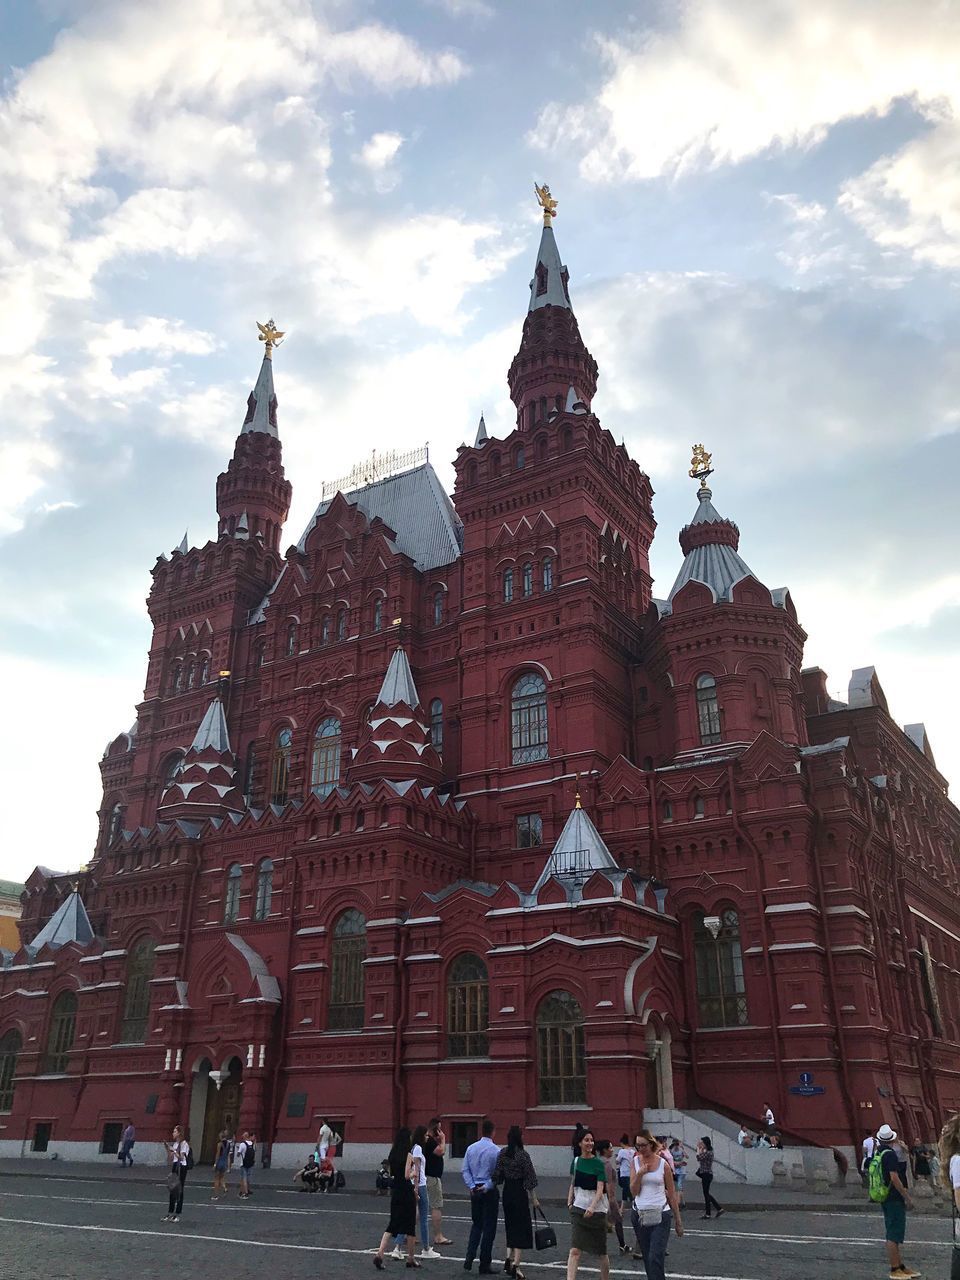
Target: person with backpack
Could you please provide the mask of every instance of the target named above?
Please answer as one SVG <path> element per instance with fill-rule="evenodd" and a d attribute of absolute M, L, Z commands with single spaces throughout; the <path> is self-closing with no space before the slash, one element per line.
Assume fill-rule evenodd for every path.
<path fill-rule="evenodd" d="M 191 1148 L 185 1137 L 183 1128 L 179 1124 L 173 1128 L 172 1142 L 164 1142 L 169 1164 L 167 1184 L 169 1194 L 168 1213 L 161 1221 L 166 1222 L 178 1222 L 182 1212 L 184 1193 L 184 1186 L 187 1174 L 194 1164 Z"/>
<path fill-rule="evenodd" d="M 877 1141 L 872 1132 L 868 1132 L 865 1136 L 862 1143 L 862 1156 L 860 1164 L 860 1170 L 863 1187 L 866 1191 L 869 1185 L 868 1181 L 869 1167 L 871 1161 L 876 1151 L 877 1145 Z"/>
<path fill-rule="evenodd" d="M 242 1140 L 235 1145 L 233 1163 L 239 1170 L 240 1179 L 239 1198 L 248 1198 L 251 1194 L 251 1172 L 255 1165 L 256 1155 L 255 1140 L 249 1132 L 245 1131 L 242 1136 Z"/>
<path fill-rule="evenodd" d="M 890 1280 L 911 1280 L 921 1274 L 903 1263 L 901 1249 L 905 1236 L 907 1209 L 914 1207 L 901 1173 L 901 1158 L 897 1143 L 897 1132 L 885 1123 L 876 1133 L 877 1145 L 868 1167 L 869 1199 L 881 1206 L 884 1220 L 886 1246 L 890 1267 Z"/>

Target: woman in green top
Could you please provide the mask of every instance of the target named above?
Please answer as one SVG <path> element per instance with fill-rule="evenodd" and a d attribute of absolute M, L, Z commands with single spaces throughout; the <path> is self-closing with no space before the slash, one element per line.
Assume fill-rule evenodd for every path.
<path fill-rule="evenodd" d="M 594 1134 L 588 1128 L 580 1138 L 580 1155 L 575 1157 L 571 1166 L 571 1180 L 567 1200 L 571 1218 L 572 1234 L 567 1264 L 567 1280 L 575 1280 L 582 1252 L 598 1258 L 601 1280 L 609 1280 L 609 1260 L 607 1254 L 607 1214 L 609 1205 L 605 1177 L 604 1163 L 595 1153 Z"/>

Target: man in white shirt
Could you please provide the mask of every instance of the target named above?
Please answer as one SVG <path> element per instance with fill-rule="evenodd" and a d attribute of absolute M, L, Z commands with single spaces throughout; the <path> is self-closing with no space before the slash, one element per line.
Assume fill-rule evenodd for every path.
<path fill-rule="evenodd" d="M 768 1132 L 772 1132 L 775 1128 L 775 1119 L 773 1111 L 769 1105 L 765 1103 L 762 1113 L 762 1117 L 765 1125 Z"/>
<path fill-rule="evenodd" d="M 328 1148 L 333 1145 L 334 1133 L 328 1122 L 326 1117 L 322 1121 L 317 1140 L 317 1151 L 321 1161 L 327 1154 Z"/>
<path fill-rule="evenodd" d="M 754 1142 L 752 1134 L 741 1125 L 737 1139 L 739 1146 L 746 1148 L 750 1148 L 754 1146 Z"/>
<path fill-rule="evenodd" d="M 868 1131 L 862 1143 L 862 1156 L 860 1164 L 861 1179 L 865 1189 L 868 1185 L 868 1169 L 870 1162 L 877 1150 L 877 1144 L 875 1136 Z"/>

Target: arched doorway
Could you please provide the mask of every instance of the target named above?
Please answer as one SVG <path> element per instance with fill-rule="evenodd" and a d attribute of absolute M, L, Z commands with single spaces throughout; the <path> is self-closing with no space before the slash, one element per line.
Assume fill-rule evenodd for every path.
<path fill-rule="evenodd" d="M 652 1016 L 647 1023 L 645 1034 L 646 1060 L 646 1107 L 658 1110 L 673 1110 L 675 1105 L 672 1059 L 672 1035 L 669 1026 Z"/>
<path fill-rule="evenodd" d="M 209 1058 L 202 1058 L 194 1068 L 189 1117 L 191 1141 L 196 1161 L 211 1165 L 215 1157 L 220 1130 L 226 1129 L 232 1138 L 236 1132 L 242 1098 L 242 1061 L 235 1055 L 227 1061 L 219 1071 L 214 1071 Z"/>

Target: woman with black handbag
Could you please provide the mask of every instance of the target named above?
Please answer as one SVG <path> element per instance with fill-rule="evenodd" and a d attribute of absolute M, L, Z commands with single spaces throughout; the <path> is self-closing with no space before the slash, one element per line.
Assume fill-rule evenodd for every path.
<path fill-rule="evenodd" d="M 939 1141 L 940 1179 L 951 1195 L 953 1226 L 953 1246 L 950 1276 L 952 1280 L 960 1280 L 960 1113 L 956 1113 L 943 1127 Z"/>
<path fill-rule="evenodd" d="M 169 1195 L 168 1212 L 162 1222 L 178 1222 L 182 1211 L 186 1176 L 193 1163 L 189 1144 L 186 1139 L 182 1127 L 178 1125 L 173 1128 L 172 1142 L 164 1144 L 170 1164 L 167 1179 L 167 1187 Z"/>
<path fill-rule="evenodd" d="M 494 1171 L 494 1182 L 502 1187 L 502 1197 L 507 1253 L 503 1271 L 516 1280 L 525 1280 L 520 1265 L 522 1250 L 533 1248 L 533 1231 L 530 1206 L 531 1196 L 535 1211 L 541 1207 L 535 1191 L 538 1181 L 532 1162 L 524 1147 L 521 1127 L 514 1125 L 508 1130 L 507 1144 L 499 1153 Z"/>

